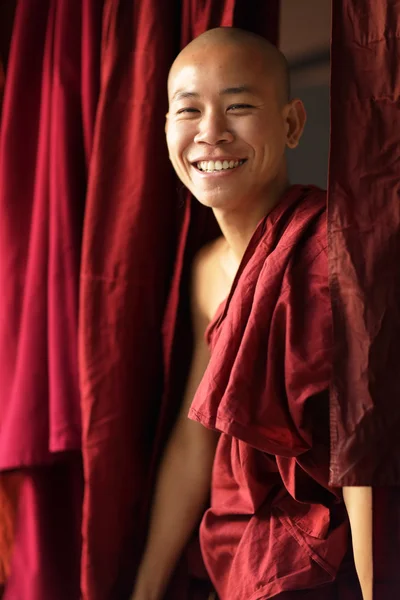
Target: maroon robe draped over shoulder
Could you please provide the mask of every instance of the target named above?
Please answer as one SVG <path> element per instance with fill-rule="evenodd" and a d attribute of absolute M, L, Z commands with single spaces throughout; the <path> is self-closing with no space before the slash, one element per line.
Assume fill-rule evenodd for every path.
<path fill-rule="evenodd" d="M 335 579 L 345 557 L 349 578 L 353 580 L 353 593 L 339 598 L 361 599 L 354 568 L 349 559 L 349 531 L 346 513 L 339 491 L 329 488 L 329 389 L 332 367 L 332 320 L 328 280 L 326 217 L 326 194 L 319 189 L 293 186 L 258 227 L 246 251 L 228 298 L 207 332 L 212 349 L 210 362 L 193 401 L 189 416 L 206 426 L 221 432 L 214 465 L 210 508 L 206 513 L 200 529 L 202 550 L 205 562 L 221 600 L 266 599 L 284 592 L 328 586 L 319 591 L 327 598 L 336 597 L 338 584 L 329 586 Z"/>

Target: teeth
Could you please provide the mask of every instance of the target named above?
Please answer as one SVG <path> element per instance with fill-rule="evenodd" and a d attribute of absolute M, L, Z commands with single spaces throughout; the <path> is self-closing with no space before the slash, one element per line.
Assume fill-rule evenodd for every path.
<path fill-rule="evenodd" d="M 230 161 L 224 160 L 223 162 L 219 160 L 215 161 L 201 161 L 197 163 L 197 168 L 202 171 L 207 172 L 211 172 L 231 169 L 235 168 L 243 164 L 244 160 L 236 161 L 232 160 Z"/>

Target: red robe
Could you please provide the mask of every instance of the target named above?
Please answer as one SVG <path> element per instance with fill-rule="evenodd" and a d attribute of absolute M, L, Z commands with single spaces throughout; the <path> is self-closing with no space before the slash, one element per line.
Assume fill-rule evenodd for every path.
<path fill-rule="evenodd" d="M 190 417 L 221 432 L 213 472 L 211 507 L 206 513 L 201 526 L 201 543 L 204 560 L 221 600 L 255 600 L 273 597 L 281 592 L 325 586 L 324 597 L 337 593 L 333 583 L 341 566 L 353 581 L 354 593 L 347 598 L 359 599 L 360 595 L 349 553 L 349 531 L 346 513 L 339 491 L 329 488 L 329 388 L 332 364 L 332 322 L 328 281 L 325 193 L 317 189 L 295 186 L 290 189 L 277 206 L 259 225 L 247 249 L 228 298 L 208 331 L 212 351 L 211 360 L 191 407 Z"/>

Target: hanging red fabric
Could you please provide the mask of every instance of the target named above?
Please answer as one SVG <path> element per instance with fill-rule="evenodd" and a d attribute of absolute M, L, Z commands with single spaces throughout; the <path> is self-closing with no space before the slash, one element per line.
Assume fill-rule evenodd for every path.
<path fill-rule="evenodd" d="M 166 82 L 168 69 L 176 50 L 174 43 L 178 23 L 170 2 L 106 0 L 104 9 L 101 66 L 101 86 L 85 216 L 81 278 L 80 355 L 85 481 L 82 563 L 82 595 L 85 600 L 99 600 L 118 596 L 120 592 L 119 576 L 130 572 L 133 564 L 132 549 L 137 543 L 138 517 L 150 457 L 159 397 L 162 387 L 161 321 L 173 255 L 176 224 L 175 184 L 169 167 L 163 132 L 166 109 Z"/>
<path fill-rule="evenodd" d="M 77 358 L 78 296 L 81 232 L 86 190 L 86 168 L 91 148 L 90 137 L 95 116 L 99 79 L 95 66 L 99 64 L 96 28 L 103 6 L 96 0 L 87 0 L 79 5 L 57 0 L 18 2 L 6 75 L 7 79 L 3 105 L 0 144 L 0 284 L 2 291 L 0 307 L 0 469 L 24 469 L 18 520 L 17 541 L 5 598 L 31 600 L 51 598 L 71 600 L 71 588 L 79 591 L 80 507 L 73 509 L 82 491 L 80 456 L 68 457 L 65 451 L 79 451 L 81 443 L 80 402 Z M 55 481 L 61 490 L 71 461 L 71 474 L 59 500 L 52 503 Z M 61 570 L 69 567 L 71 587 L 66 586 Z M 49 504 L 54 508 L 54 514 L 48 511 Z"/>
<path fill-rule="evenodd" d="M 16 519 L 16 515 L 18 503 L 21 480 L 20 474 L 14 473 L 7 473 L 5 474 L 0 474 L 0 586 L 6 582 L 10 573 L 10 564 L 14 542 Z"/>
<path fill-rule="evenodd" d="M 11 473 L 0 474 L 0 598 L 1 596 L 1 587 L 6 581 L 9 575 L 10 565 L 14 540 L 17 507 L 21 478 L 21 474 Z M 0 3 L 0 131 L 1 129 L 1 119 L 2 107 L 5 85 L 5 76 L 12 34 L 13 24 L 16 5 L 16 1 L 14 2 Z"/>
<path fill-rule="evenodd" d="M 366 485 L 374 487 L 374 596 L 377 600 L 398 597 L 400 586 L 398 559 L 400 548 L 400 406 L 398 399 L 400 392 L 399 345 L 400 333 L 400 234 L 399 183 L 400 179 L 398 109 L 400 92 L 400 2 L 385 0 L 347 0 L 333 3 L 331 106 L 331 144 L 328 211 L 330 278 L 334 322 L 335 352 L 331 405 L 331 485 Z"/>
<path fill-rule="evenodd" d="M 16 15 L 3 109 L 0 148 L 0 257 L 0 284 L 3 295 L 0 307 L 0 378 L 2 382 L 1 404 L 0 469 L 50 463 L 52 452 L 80 448 L 80 418 L 76 347 L 80 224 L 85 194 L 84 156 L 82 151 L 79 85 L 80 67 L 80 49 L 78 36 L 69 47 L 65 47 L 65 25 L 70 23 L 71 14 L 44 1 L 39 12 L 35 2 L 19 3 Z M 72 64 L 77 65 L 78 72 L 71 71 Z"/>
<path fill-rule="evenodd" d="M 5 74 L 3 65 L 1 59 L 0 60 L 0 113 L 1 115 L 1 110 L 4 92 L 5 82 Z"/>
<path fill-rule="evenodd" d="M 400 333 L 400 185 L 398 108 L 400 92 L 400 1 L 383 0 L 347 0 L 333 3 L 331 154 L 330 158 L 329 201 L 330 276 L 335 334 L 335 354 L 331 417 L 331 485 L 400 485 L 400 404 L 398 400 L 400 393 L 399 345 Z"/>

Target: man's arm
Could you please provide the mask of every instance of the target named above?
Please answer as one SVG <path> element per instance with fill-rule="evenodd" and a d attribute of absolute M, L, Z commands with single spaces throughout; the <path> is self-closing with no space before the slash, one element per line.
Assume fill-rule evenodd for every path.
<path fill-rule="evenodd" d="M 208 430 L 198 423 L 191 421 L 187 417 L 190 405 L 208 363 L 209 353 L 204 337 L 207 319 L 198 301 L 199 296 L 198 288 L 201 283 L 198 276 L 198 269 L 195 268 L 192 296 L 192 310 L 195 334 L 195 343 L 194 354 L 182 408 L 166 449 L 159 472 L 152 511 L 149 536 L 131 600 L 159 600 L 163 595 L 170 577 L 185 546 L 199 521 L 206 504 L 210 489 L 212 468 L 218 436 L 215 431 Z"/>
<path fill-rule="evenodd" d="M 373 600 L 373 503 L 372 488 L 368 487 L 343 487 L 343 495 L 350 522 L 352 537 L 353 549 L 355 564 L 363 596 L 363 600 Z"/>

